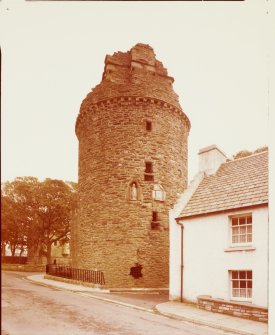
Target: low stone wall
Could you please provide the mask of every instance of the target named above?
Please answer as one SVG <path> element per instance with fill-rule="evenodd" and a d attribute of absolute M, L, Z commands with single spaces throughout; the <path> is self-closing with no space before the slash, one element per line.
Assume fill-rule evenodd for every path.
<path fill-rule="evenodd" d="M 255 305 L 249 303 L 245 303 L 225 300 L 219 299 L 215 299 L 210 296 L 198 296 L 198 307 L 212 312 L 226 314 L 242 318 L 263 322 L 268 322 L 268 309 L 266 308 Z"/>
<path fill-rule="evenodd" d="M 4 270 L 11 271 L 30 272 L 44 272 L 46 271 L 46 267 L 45 265 L 31 264 L 3 264 L 2 262 L 1 267 L 1 269 Z"/>

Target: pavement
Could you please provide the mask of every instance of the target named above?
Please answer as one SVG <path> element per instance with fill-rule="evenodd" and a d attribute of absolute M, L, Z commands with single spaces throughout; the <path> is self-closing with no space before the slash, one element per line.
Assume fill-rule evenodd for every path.
<path fill-rule="evenodd" d="M 168 317 L 203 326 L 205 326 L 220 330 L 234 334 L 247 335 L 268 335 L 268 325 L 265 323 L 249 320 L 222 314 L 210 312 L 197 308 L 195 304 L 190 304 L 173 301 L 169 301 L 158 303 L 152 308 L 146 308 L 146 305 L 143 306 L 135 303 L 129 303 L 125 298 L 125 294 L 122 293 L 121 298 L 118 291 L 114 294 L 108 290 L 103 290 L 99 288 L 93 288 L 44 278 L 44 274 L 36 274 L 27 277 L 27 280 L 34 282 L 41 285 L 50 286 L 59 289 L 67 290 L 91 296 L 93 298 L 134 308 L 154 313 L 156 312 Z M 139 291 L 140 296 L 145 295 L 148 297 L 149 292 Z M 136 294 L 139 292 L 135 290 L 131 293 Z"/>

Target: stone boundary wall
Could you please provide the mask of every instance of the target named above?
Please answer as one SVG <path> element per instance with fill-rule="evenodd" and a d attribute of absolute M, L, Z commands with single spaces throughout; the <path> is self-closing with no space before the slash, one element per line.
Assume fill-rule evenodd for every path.
<path fill-rule="evenodd" d="M 44 265 L 26 264 L 1 264 L 1 270 L 11 271 L 30 272 L 45 272 L 46 270 L 46 266 Z"/>
<path fill-rule="evenodd" d="M 226 314 L 238 317 L 268 323 L 268 309 L 263 307 L 247 303 L 238 302 L 219 299 L 214 299 L 209 296 L 198 296 L 198 306 L 200 309 L 204 309 L 212 312 Z"/>

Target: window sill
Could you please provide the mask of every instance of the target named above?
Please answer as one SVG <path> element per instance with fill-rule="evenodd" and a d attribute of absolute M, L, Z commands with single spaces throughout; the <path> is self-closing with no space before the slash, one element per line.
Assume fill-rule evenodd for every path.
<path fill-rule="evenodd" d="M 251 245 L 249 246 L 232 246 L 223 250 L 226 252 L 231 252 L 246 251 L 255 251 L 256 249 L 256 247 L 255 247 Z"/>

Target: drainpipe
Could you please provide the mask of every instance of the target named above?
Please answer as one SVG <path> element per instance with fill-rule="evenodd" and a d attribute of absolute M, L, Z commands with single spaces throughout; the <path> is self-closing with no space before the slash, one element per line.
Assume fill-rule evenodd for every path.
<path fill-rule="evenodd" d="M 183 302 L 183 271 L 184 267 L 183 258 L 183 239 L 184 225 L 179 223 L 180 222 L 176 222 L 181 226 L 181 267 L 180 265 L 181 269 L 180 284 L 181 285 L 180 290 L 180 301 Z"/>

